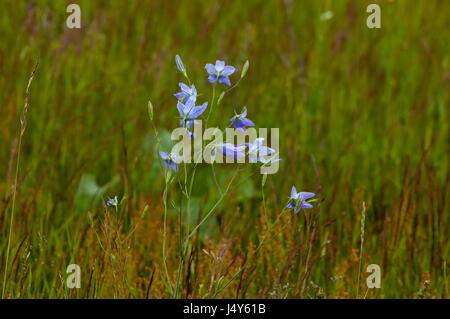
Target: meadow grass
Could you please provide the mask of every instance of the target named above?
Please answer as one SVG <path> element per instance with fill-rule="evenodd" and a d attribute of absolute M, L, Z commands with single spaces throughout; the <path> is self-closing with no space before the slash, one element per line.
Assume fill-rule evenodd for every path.
<path fill-rule="evenodd" d="M 0 14 L 0 209 L 0 271 L 4 298 L 340 298 L 449 298 L 450 131 L 449 126 L 450 50 L 449 5 L 446 1 L 257 1 L 81 1 L 83 29 L 72 30 L 65 28 L 66 7 L 71 1 L 5 1 Z M 280 127 L 280 172 L 268 177 L 263 187 L 259 170 L 250 164 L 242 168 L 222 201 L 218 200 L 232 179 L 237 165 L 214 165 L 215 179 L 210 165 L 198 164 L 188 200 L 177 189 L 177 182 L 167 185 L 156 149 L 170 149 L 170 131 L 179 125 L 174 94 L 182 77 L 176 72 L 174 56 L 179 53 L 197 88 L 206 100 L 212 89 L 203 65 L 221 59 L 241 70 L 246 60 L 251 61 L 249 71 L 237 89 L 230 91 L 208 120 L 211 127 L 220 124 L 245 104 L 258 127 Z M 284 209 L 292 185 L 319 194 L 313 210 L 302 210 L 298 216 Z M 375 2 L 382 6 L 382 28 L 377 30 L 366 28 L 366 5 Z M 82 272 L 82 289 L 67 289 L 65 282 L 67 265 L 79 264 Z M 382 272 L 381 289 L 367 289 L 365 268 L 370 264 L 380 264 Z M 30 89 L 26 131 L 21 138 L 21 117 L 30 75 L 38 60 L 39 64 Z M 117 210 L 104 205 L 106 198 L 118 195 L 122 200 Z M 152 100 L 154 130 L 147 114 L 147 101 Z M 200 228 L 195 228 L 216 203 L 216 209 Z M 332 19 L 320 20 L 322 12 L 333 11 Z M 186 247 L 182 240 L 196 229 Z M 188 204 L 190 215 L 180 214 Z"/>

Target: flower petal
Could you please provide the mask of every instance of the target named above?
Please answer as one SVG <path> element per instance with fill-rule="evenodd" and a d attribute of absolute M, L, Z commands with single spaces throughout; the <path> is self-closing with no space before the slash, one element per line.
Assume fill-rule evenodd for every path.
<path fill-rule="evenodd" d="M 218 73 L 219 71 L 219 73 L 223 71 L 225 67 L 225 63 L 224 61 L 216 60 L 215 68 Z"/>
<path fill-rule="evenodd" d="M 230 143 L 224 143 L 220 145 L 219 149 L 224 156 L 231 157 L 235 159 L 238 158 L 243 157 L 246 155 L 241 151 L 245 150 L 245 146 L 237 146 Z"/>
<path fill-rule="evenodd" d="M 175 162 L 171 161 L 169 164 L 170 167 L 176 172 L 177 172 L 178 168 Z"/>
<path fill-rule="evenodd" d="M 193 119 L 197 118 L 199 116 L 206 110 L 208 103 L 209 102 L 205 102 L 202 106 L 197 106 L 192 108 L 189 113 L 188 116 L 188 118 Z"/>
<path fill-rule="evenodd" d="M 291 193 L 291 198 L 295 198 L 297 194 L 297 192 L 295 186 L 292 186 Z"/>
<path fill-rule="evenodd" d="M 213 83 L 217 81 L 217 76 L 213 75 L 211 75 L 208 77 L 208 81 L 211 83 Z"/>
<path fill-rule="evenodd" d="M 314 207 L 310 204 L 305 202 L 301 202 L 303 203 L 300 205 L 300 208 L 312 208 Z"/>
<path fill-rule="evenodd" d="M 235 72 L 237 70 L 232 66 L 225 66 L 222 72 L 221 71 L 221 75 L 225 76 L 229 76 Z"/>
<path fill-rule="evenodd" d="M 164 160 L 165 160 L 170 157 L 169 156 L 167 153 L 166 153 L 162 151 L 159 152 L 161 158 Z"/>
<path fill-rule="evenodd" d="M 183 92 L 179 92 L 173 95 L 180 101 L 183 101 L 184 98 L 188 96 Z"/>
<path fill-rule="evenodd" d="M 231 83 L 229 78 L 228 77 L 220 76 L 218 78 L 218 82 L 221 83 L 223 83 L 227 85 L 227 86 L 231 86 Z"/>
<path fill-rule="evenodd" d="M 247 115 L 247 109 L 245 105 L 243 108 L 243 111 L 240 115 L 240 117 L 245 118 Z"/>
<path fill-rule="evenodd" d="M 218 74 L 217 73 L 215 66 L 212 64 L 209 63 L 205 65 L 205 68 L 207 72 L 208 73 L 212 75 Z"/>
<path fill-rule="evenodd" d="M 261 146 L 259 150 L 259 154 L 262 156 L 265 156 L 270 155 L 275 152 L 275 150 L 266 146 Z"/>
<path fill-rule="evenodd" d="M 187 85 L 181 82 L 179 84 L 180 89 L 184 92 L 189 93 L 191 92 L 191 88 Z"/>
<path fill-rule="evenodd" d="M 246 118 L 241 118 L 241 122 L 242 122 L 244 126 L 255 126 L 255 124 L 250 120 Z"/>
<path fill-rule="evenodd" d="M 232 126 L 236 129 L 240 129 L 245 128 L 245 126 L 241 120 L 239 119 L 235 119 L 233 120 L 232 121 Z"/>
<path fill-rule="evenodd" d="M 185 105 L 183 104 L 179 101 L 178 100 L 177 107 L 177 108 L 181 117 L 184 117 L 185 115 Z"/>
<path fill-rule="evenodd" d="M 315 194 L 310 192 L 301 192 L 299 193 L 302 199 L 305 200 L 306 200 L 315 196 Z"/>

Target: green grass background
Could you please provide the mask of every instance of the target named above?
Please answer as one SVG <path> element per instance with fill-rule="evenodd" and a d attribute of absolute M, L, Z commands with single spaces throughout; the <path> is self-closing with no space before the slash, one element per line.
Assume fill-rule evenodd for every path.
<path fill-rule="evenodd" d="M 249 117 L 260 127 L 280 127 L 280 171 L 269 178 L 265 188 L 266 204 L 273 220 L 285 203 L 293 184 L 300 190 L 318 192 L 317 214 L 318 228 L 313 248 L 318 257 L 308 279 L 320 287 L 327 298 L 356 296 L 362 201 L 367 207 L 363 267 L 374 262 L 382 267 L 382 289 L 370 291 L 368 297 L 413 298 L 425 290 L 425 297 L 448 297 L 449 247 L 449 172 L 450 4 L 446 1 L 376 1 L 382 8 L 382 29 L 366 28 L 366 6 L 372 1 L 86 1 L 75 1 L 82 9 L 82 30 L 71 30 L 65 27 L 66 5 L 72 1 L 7 1 L 2 2 L 0 13 L 0 233 L 1 281 L 4 273 L 18 135 L 27 82 L 36 60 L 40 61 L 31 90 L 28 123 L 23 142 L 5 298 L 124 297 L 168 297 L 159 266 L 161 246 L 150 243 L 150 236 L 162 236 L 158 225 L 146 223 L 139 240 L 133 239 L 128 248 L 141 257 L 128 262 L 123 289 L 110 293 L 106 281 L 95 268 L 100 250 L 96 240 L 84 240 L 92 230 L 88 214 L 103 215 L 102 201 L 109 195 L 128 196 L 121 208 L 124 231 L 147 205 L 146 215 L 161 219 L 163 179 L 154 150 L 155 141 L 145 106 L 150 99 L 154 106 L 155 122 L 167 148 L 169 132 L 178 125 L 175 97 L 181 76 L 175 72 L 174 56 L 179 53 L 203 100 L 210 95 L 211 87 L 203 65 L 221 59 L 241 70 L 247 58 L 251 63 L 246 79 L 221 102 L 212 124 L 222 123 L 245 104 L 249 110 Z M 198 245 L 200 252 L 209 240 L 217 242 L 226 237 L 234 242 L 230 252 L 243 256 L 251 243 L 260 240 L 258 222 L 261 212 L 260 175 L 248 168 L 209 223 Z M 240 279 L 250 284 L 246 294 L 232 292 L 230 286 L 215 294 L 186 295 L 202 297 L 271 297 L 277 288 L 272 279 L 288 258 L 274 245 L 268 260 L 258 259 L 254 277 Z M 200 214 L 217 196 L 209 168 L 199 170 L 193 198 L 194 211 Z M 92 285 L 96 289 L 69 291 L 62 283 L 68 263 L 79 263 L 83 271 L 83 286 Z M 162 281 L 146 294 L 139 281 L 147 282 L 155 268 L 155 282 Z M 289 287 L 301 270 L 294 265 L 282 286 Z M 219 168 L 219 180 L 225 181 L 232 172 L 228 167 Z M 176 233 L 177 212 L 171 209 L 172 232 Z M 287 288 L 287 297 L 311 297 Z M 292 234 L 278 245 L 285 248 L 295 241 Z M 325 11 L 334 12 L 331 20 L 322 21 L 319 17 Z M 303 224 L 303 216 L 294 216 L 286 222 Z M 204 289 L 193 284 L 191 291 Z M 111 276 L 112 285 L 120 279 Z"/>

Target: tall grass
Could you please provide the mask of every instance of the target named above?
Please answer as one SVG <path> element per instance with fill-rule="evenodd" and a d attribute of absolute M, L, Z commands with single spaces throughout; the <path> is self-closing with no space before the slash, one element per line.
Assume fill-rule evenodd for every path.
<path fill-rule="evenodd" d="M 71 31 L 65 27 L 67 2 L 6 1 L 0 14 L 0 159 L 0 230 L 0 271 L 3 298 L 135 298 L 202 297 L 323 298 L 363 297 L 366 264 L 380 264 L 382 273 L 381 289 L 368 289 L 367 298 L 448 297 L 449 219 L 449 111 L 450 33 L 447 26 L 450 7 L 443 1 L 378 1 L 382 8 L 382 29 L 372 31 L 365 26 L 367 1 L 255 1 L 189 1 L 109 2 L 80 0 L 83 28 Z M 277 174 L 266 177 L 262 193 L 259 173 L 250 166 L 243 168 L 228 189 L 226 197 L 219 201 L 236 168 L 225 165 L 197 165 L 194 178 L 181 176 L 168 185 L 155 149 L 166 149 L 171 145 L 169 130 L 178 125 L 174 97 L 180 77 L 175 76 L 174 55 L 181 54 L 200 93 L 210 92 L 203 65 L 219 58 L 241 68 L 248 58 L 251 65 L 244 80 L 215 105 L 207 126 L 216 126 L 246 104 L 260 127 L 280 127 L 280 157 L 284 159 Z M 319 194 L 315 209 L 296 215 L 283 209 L 292 185 Z M 37 56 L 41 60 L 28 97 L 34 111 L 28 113 L 28 124 L 19 149 L 20 115 L 30 73 Z M 65 284 L 66 267 L 72 263 L 80 264 L 82 289 L 68 289 Z M 104 206 L 105 199 L 115 195 L 126 198 L 116 211 Z M 152 100 L 155 129 L 150 128 L 145 108 L 148 100 Z M 361 239 L 361 202 L 366 202 L 364 246 Z M 322 12 L 333 11 L 332 19 L 320 20 Z M 176 191 L 180 183 L 190 197 Z M 13 185 L 19 185 L 15 199 Z"/>

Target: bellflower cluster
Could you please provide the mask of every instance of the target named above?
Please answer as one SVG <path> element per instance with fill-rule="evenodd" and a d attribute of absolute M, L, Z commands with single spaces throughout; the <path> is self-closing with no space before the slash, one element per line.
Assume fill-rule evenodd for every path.
<path fill-rule="evenodd" d="M 188 84 L 181 82 L 178 84 L 180 91 L 174 94 L 177 100 L 177 107 L 180 117 L 180 126 L 187 129 L 190 137 L 195 135 L 190 131 L 198 121 L 197 119 L 204 113 L 208 106 L 208 101 L 198 106 L 197 103 L 198 91 L 188 78 L 186 69 L 180 57 L 176 55 L 175 60 L 178 71 L 182 73 L 187 80 Z M 230 143 L 221 143 L 216 146 L 216 150 L 225 156 L 236 159 L 248 156 L 250 163 L 260 163 L 264 166 L 280 161 L 279 155 L 274 149 L 264 145 L 264 138 L 260 137 L 251 142 L 238 145 Z M 226 65 L 224 61 L 217 60 L 215 64 L 207 63 L 205 67 L 208 77 L 209 83 L 223 83 L 231 87 L 230 76 L 236 72 L 236 68 L 230 65 Z M 313 208 L 313 206 L 307 201 L 316 195 L 310 192 L 297 192 L 294 185 L 291 190 L 291 194 L 286 207 L 292 209 L 297 213 L 302 209 Z M 242 112 L 231 117 L 229 121 L 231 126 L 238 130 L 246 132 L 247 128 L 257 126 L 254 122 L 247 118 L 248 111 L 246 106 L 244 106 Z M 161 151 L 159 154 L 165 166 L 171 168 L 174 172 L 178 171 L 177 163 L 181 159 L 173 153 L 166 153 Z M 107 205 L 112 206 L 117 205 L 117 196 L 113 199 L 108 200 Z M 247 61 L 241 74 L 241 78 L 244 76 L 248 68 L 248 63 Z M 226 91 L 224 91 L 219 99 L 219 103 Z M 214 105 L 214 96 L 212 102 Z"/>

